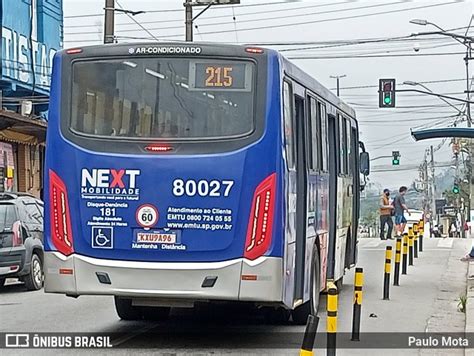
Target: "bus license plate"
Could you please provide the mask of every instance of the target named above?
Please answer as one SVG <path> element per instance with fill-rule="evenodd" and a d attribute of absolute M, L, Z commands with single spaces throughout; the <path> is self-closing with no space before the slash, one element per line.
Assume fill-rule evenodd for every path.
<path fill-rule="evenodd" d="M 177 236 L 175 232 L 146 231 L 140 231 L 136 233 L 136 243 L 153 244 L 177 244 Z"/>

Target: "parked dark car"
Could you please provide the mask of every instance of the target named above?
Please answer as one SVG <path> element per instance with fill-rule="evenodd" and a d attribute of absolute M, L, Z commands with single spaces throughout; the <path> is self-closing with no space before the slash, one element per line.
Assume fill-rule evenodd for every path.
<path fill-rule="evenodd" d="M 25 283 L 27 290 L 37 290 L 42 288 L 43 282 L 43 232 L 44 210 L 42 201 L 28 194 L 22 193 L 0 193 L 0 288 L 4 286 L 6 278 L 18 278 Z"/>

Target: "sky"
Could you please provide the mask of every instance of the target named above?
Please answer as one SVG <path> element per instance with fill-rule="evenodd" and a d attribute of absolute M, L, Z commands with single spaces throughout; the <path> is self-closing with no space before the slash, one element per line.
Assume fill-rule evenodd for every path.
<path fill-rule="evenodd" d="M 342 0 L 325 1 L 241 0 L 241 4 L 232 6 L 213 6 L 195 21 L 194 40 L 246 44 L 259 44 L 281 50 L 285 55 L 327 87 L 335 91 L 335 80 L 329 76 L 346 75 L 340 81 L 340 97 L 356 109 L 361 136 L 371 156 L 373 172 L 370 177 L 371 182 L 381 187 L 393 187 L 411 184 L 418 175 L 418 168 L 431 144 L 435 147 L 435 163 L 442 169 L 449 165 L 452 154 L 450 140 L 432 140 L 415 142 L 411 136 L 411 130 L 434 127 L 446 127 L 456 121 L 458 126 L 466 126 L 465 120 L 455 116 L 466 108 L 462 102 L 451 101 L 458 109 L 448 105 L 437 97 L 422 95 L 412 92 L 397 93 L 396 108 L 378 109 L 378 78 L 396 78 L 398 89 L 416 88 L 401 83 L 408 81 L 423 83 L 430 91 L 465 99 L 466 77 L 464 59 L 465 46 L 451 38 L 437 35 L 409 37 L 413 33 L 437 30 L 432 26 L 421 26 L 408 23 L 413 19 L 425 19 L 450 32 L 474 35 L 474 21 L 468 29 L 473 13 L 473 1 L 364 1 Z M 146 12 L 135 16 L 117 13 L 115 21 L 115 34 L 119 42 L 184 40 L 184 15 L 183 0 L 118 0 L 115 5 L 125 9 Z M 98 44 L 102 42 L 104 0 L 64 0 L 64 47 Z M 400 167 L 391 167 L 391 151 L 400 151 Z M 471 63 L 471 76 L 474 71 L 474 63 Z"/>

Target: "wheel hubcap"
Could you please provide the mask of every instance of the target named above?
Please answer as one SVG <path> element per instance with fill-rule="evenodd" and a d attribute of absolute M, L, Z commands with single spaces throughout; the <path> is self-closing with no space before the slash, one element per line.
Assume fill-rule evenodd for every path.
<path fill-rule="evenodd" d="M 41 265 L 38 260 L 35 259 L 33 262 L 33 277 L 36 285 L 39 286 L 41 285 L 42 281 L 42 274 Z"/>

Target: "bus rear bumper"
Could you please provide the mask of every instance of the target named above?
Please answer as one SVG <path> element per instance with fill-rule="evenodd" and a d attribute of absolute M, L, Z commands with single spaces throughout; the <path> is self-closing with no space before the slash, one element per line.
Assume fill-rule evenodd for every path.
<path fill-rule="evenodd" d="M 282 259 L 273 257 L 262 257 L 254 261 L 241 258 L 222 262 L 186 263 L 144 262 L 98 259 L 76 254 L 65 256 L 58 252 L 45 252 L 45 291 L 51 293 L 61 293 L 73 296 L 86 295 L 111 295 L 134 298 L 152 298 L 156 300 L 185 300 L 189 301 L 212 300 L 245 301 L 268 303 L 282 303 L 282 279 L 283 273 Z M 215 283 L 211 286 L 205 286 L 204 280 L 211 281 L 215 279 Z"/>

